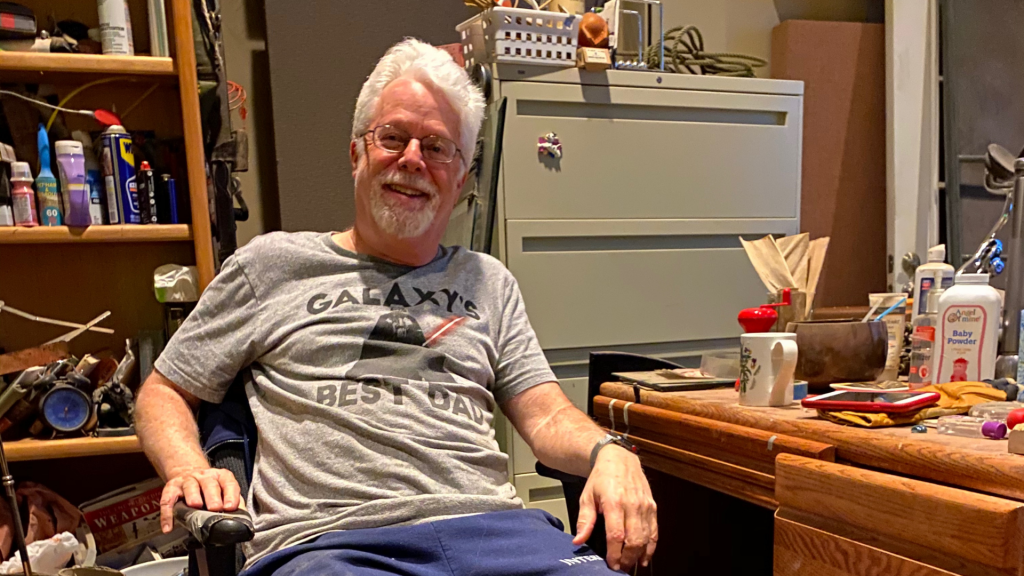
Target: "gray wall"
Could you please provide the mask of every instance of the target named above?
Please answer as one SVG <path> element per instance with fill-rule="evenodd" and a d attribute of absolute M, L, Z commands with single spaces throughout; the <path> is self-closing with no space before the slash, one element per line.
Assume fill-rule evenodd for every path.
<path fill-rule="evenodd" d="M 266 0 L 267 47 L 269 54 L 281 227 L 285 230 L 340 230 L 351 225 L 354 217 L 353 189 L 348 151 L 353 110 L 361 85 L 388 47 L 407 36 L 414 36 L 435 45 L 458 42 L 456 25 L 473 14 L 472 10 L 453 0 L 374 0 L 361 2 L 320 0 Z"/>

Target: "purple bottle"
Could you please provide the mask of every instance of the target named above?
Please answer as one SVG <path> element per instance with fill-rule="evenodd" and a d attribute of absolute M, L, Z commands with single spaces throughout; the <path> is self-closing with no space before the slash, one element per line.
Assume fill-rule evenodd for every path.
<path fill-rule="evenodd" d="M 65 224 L 69 226 L 85 227 L 92 223 L 90 212 L 90 192 L 86 182 L 84 149 L 81 142 L 74 140 L 62 140 L 56 142 L 55 146 L 61 186 L 61 195 L 65 217 Z"/>

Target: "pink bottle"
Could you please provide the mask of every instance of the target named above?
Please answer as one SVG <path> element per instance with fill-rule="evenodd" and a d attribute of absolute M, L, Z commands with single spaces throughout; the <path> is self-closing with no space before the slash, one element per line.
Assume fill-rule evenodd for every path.
<path fill-rule="evenodd" d="M 12 193 L 14 220 L 17 226 L 33 227 L 39 224 L 37 215 L 35 194 L 32 185 L 33 180 L 31 174 L 29 163 L 25 162 L 12 162 L 12 176 L 11 180 L 13 187 Z"/>

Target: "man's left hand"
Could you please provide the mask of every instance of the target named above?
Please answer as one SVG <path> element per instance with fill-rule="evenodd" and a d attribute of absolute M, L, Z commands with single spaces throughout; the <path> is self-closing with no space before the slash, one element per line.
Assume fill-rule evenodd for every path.
<path fill-rule="evenodd" d="M 599 513 L 604 515 L 607 540 L 607 564 L 614 570 L 626 570 L 639 563 L 643 566 L 647 566 L 654 552 L 658 538 L 657 509 L 638 457 L 622 447 L 612 444 L 602 449 L 599 453 L 580 500 L 580 511 L 574 544 L 581 545 L 590 537 Z"/>

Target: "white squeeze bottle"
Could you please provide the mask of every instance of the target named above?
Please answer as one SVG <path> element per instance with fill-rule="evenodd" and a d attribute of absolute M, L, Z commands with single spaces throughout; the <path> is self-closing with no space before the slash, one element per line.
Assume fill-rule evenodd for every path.
<path fill-rule="evenodd" d="M 985 274 L 959 274 L 951 288 L 943 292 L 939 299 L 936 338 L 933 350 L 933 380 L 936 384 L 965 381 L 979 381 L 993 378 L 998 345 L 998 334 L 1001 317 L 1001 298 L 997 290 L 988 285 L 989 276 Z"/>
<path fill-rule="evenodd" d="M 934 288 L 946 289 L 952 286 L 955 272 L 954 267 L 944 262 L 946 250 L 944 243 L 928 249 L 928 262 L 918 267 L 915 274 L 914 287 L 914 304 L 912 312 L 912 321 L 917 319 L 919 315 L 925 313 L 927 309 L 927 296 L 930 290 Z"/>

